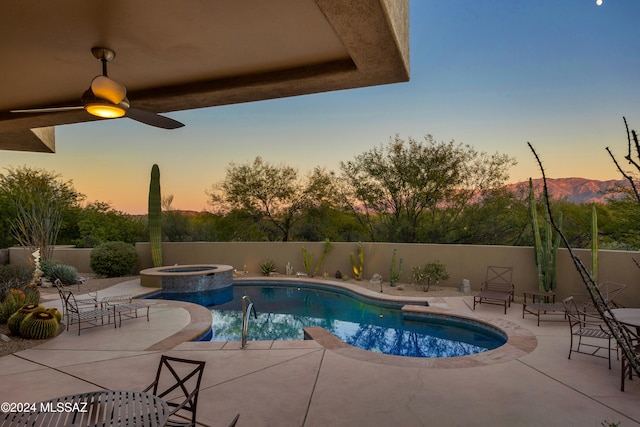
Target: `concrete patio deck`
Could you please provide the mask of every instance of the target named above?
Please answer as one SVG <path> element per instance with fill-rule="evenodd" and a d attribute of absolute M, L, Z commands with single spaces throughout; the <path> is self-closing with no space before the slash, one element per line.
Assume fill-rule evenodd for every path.
<path fill-rule="evenodd" d="M 481 305 L 475 313 L 502 322 L 509 321 L 531 332 L 538 342 L 531 351 L 524 351 L 509 360 L 498 359 L 469 367 L 440 365 L 414 366 L 353 358 L 348 351 L 326 349 L 315 341 L 250 341 L 248 348 L 241 350 L 239 342 L 189 342 L 210 320 L 205 309 L 186 303 L 152 300 L 150 322 L 145 317 L 123 321 L 122 328 L 101 327 L 83 330 L 80 336 L 72 329 L 41 345 L 0 359 L 0 402 L 35 402 L 56 396 L 100 389 L 142 389 L 152 381 L 161 353 L 207 361 L 198 405 L 198 422 L 205 426 L 227 426 L 237 412 L 241 415 L 237 426 L 429 426 L 602 426 L 605 421 L 625 426 L 640 426 L 640 384 L 636 379 L 627 383 L 625 392 L 620 392 L 620 361 L 607 370 L 607 360 L 575 353 L 568 361 L 569 329 L 565 322 L 542 322 L 538 328 L 534 315 L 523 319 L 521 305 L 513 304 L 505 317 L 499 306 Z M 472 315 L 472 297 L 437 298 L 436 305 Z M 100 296 L 143 293 L 149 291 L 134 280 L 100 291 Z M 53 298 L 47 306 L 60 304 Z"/>

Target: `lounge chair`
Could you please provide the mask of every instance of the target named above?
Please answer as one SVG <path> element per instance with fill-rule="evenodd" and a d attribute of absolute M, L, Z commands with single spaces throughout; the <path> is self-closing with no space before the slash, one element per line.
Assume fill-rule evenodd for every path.
<path fill-rule="evenodd" d="M 72 323 L 77 322 L 78 326 L 78 335 L 80 335 L 80 330 L 92 327 L 107 325 L 111 323 L 111 318 L 113 318 L 114 328 L 116 327 L 115 316 L 115 311 L 113 307 L 108 308 L 98 307 L 90 307 L 87 309 L 82 309 L 74 295 L 71 291 L 62 291 L 62 297 L 64 302 L 66 317 L 68 324 L 68 329 L 70 331 Z M 82 328 L 82 323 L 91 325 L 85 328 Z M 105 317 L 107 318 L 107 322 L 104 321 Z"/>
<path fill-rule="evenodd" d="M 617 356 L 617 348 L 612 348 L 611 343 L 613 336 L 611 332 L 603 328 L 604 323 L 600 317 L 580 311 L 572 295 L 562 301 L 568 318 L 571 332 L 570 352 L 568 358 L 571 359 L 571 353 L 575 352 L 594 356 L 608 359 L 609 369 L 611 369 L 611 351 L 615 350 Z M 580 347 L 589 347 L 594 351 L 583 351 Z M 596 354 L 601 350 L 607 350 L 607 355 Z M 607 342 L 606 346 L 603 344 L 596 344 L 597 339 L 598 340 Z M 577 346 L 574 350 L 574 337 L 577 337 Z M 587 338 L 588 342 L 582 340 Z"/>
<path fill-rule="evenodd" d="M 522 318 L 524 319 L 526 313 L 535 315 L 537 318 L 537 326 L 540 326 L 541 315 L 563 315 L 565 320 L 567 319 L 565 307 L 562 303 L 555 303 L 555 292 L 525 291 L 523 294 L 523 307 Z"/>
<path fill-rule="evenodd" d="M 149 305 L 141 302 L 133 302 L 131 295 L 119 295 L 115 296 L 105 297 L 99 300 L 103 308 L 113 308 L 118 316 L 119 322 L 118 326 L 121 326 L 122 316 L 129 318 L 138 318 L 138 310 L 141 309 L 146 310 L 147 321 L 149 321 Z"/>
<path fill-rule="evenodd" d="M 507 308 L 514 299 L 514 285 L 512 281 L 513 267 L 508 267 L 490 266 L 487 268 L 486 279 L 482 282 L 480 292 L 474 296 L 473 303 L 473 309 L 475 310 L 476 305 L 484 303 L 504 306 L 504 313 L 506 314 Z"/>
<path fill-rule="evenodd" d="M 97 292 L 89 292 L 87 297 L 79 298 L 74 297 L 77 304 L 79 308 L 83 309 L 88 307 L 97 308 L 99 304 L 97 297 Z M 62 316 L 66 319 L 67 315 L 66 304 L 64 294 L 64 292 L 71 292 L 66 290 L 60 279 L 56 279 L 53 283 L 57 290 L 58 291 L 62 306 Z"/>

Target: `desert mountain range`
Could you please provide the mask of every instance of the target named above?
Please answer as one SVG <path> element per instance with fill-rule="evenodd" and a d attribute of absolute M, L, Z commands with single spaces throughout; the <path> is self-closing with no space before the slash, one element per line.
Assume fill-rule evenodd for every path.
<path fill-rule="evenodd" d="M 566 198 L 568 202 L 577 203 L 605 203 L 606 199 L 613 196 L 608 191 L 616 186 L 629 187 L 629 182 L 625 180 L 610 180 L 602 181 L 583 178 L 571 177 L 573 178 L 547 178 L 547 184 L 551 198 Z M 521 186 L 528 187 L 528 182 L 519 182 L 521 183 L 509 184 L 509 188 L 517 188 Z M 541 188 L 542 184 L 542 179 L 533 179 L 534 188 Z"/>

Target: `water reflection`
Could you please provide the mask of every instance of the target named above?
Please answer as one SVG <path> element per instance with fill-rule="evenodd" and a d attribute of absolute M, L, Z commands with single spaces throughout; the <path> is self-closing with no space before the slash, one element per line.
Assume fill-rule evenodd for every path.
<path fill-rule="evenodd" d="M 232 301 L 210 308 L 212 315 L 212 341 L 240 340 L 242 327 L 241 297 L 248 294 L 254 302 L 258 313 L 258 320 L 251 318 L 249 326 L 249 340 L 303 340 L 303 327 L 321 326 L 349 344 L 370 351 L 403 356 L 424 357 L 448 357 L 472 354 L 492 349 L 504 344 L 505 339 L 497 334 L 477 327 L 467 327 L 442 321 L 429 322 L 405 320 L 398 309 L 383 308 L 362 302 L 346 295 L 314 289 L 289 287 L 234 286 L 234 297 Z"/>

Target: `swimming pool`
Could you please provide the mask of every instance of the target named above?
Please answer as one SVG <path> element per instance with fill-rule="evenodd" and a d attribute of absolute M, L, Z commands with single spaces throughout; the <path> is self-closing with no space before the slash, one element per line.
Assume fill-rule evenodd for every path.
<path fill-rule="evenodd" d="M 287 282 L 245 281 L 234 284 L 232 301 L 209 306 L 212 317 L 212 328 L 209 341 L 240 341 L 242 326 L 241 300 L 243 295 L 249 296 L 254 303 L 259 318 L 249 320 L 248 340 L 304 340 L 303 327 L 321 326 L 348 344 L 367 350 L 392 355 L 418 357 L 450 357 L 474 354 L 497 348 L 506 342 L 506 335 L 498 329 L 477 321 L 433 314 L 426 316 L 407 316 L 403 314 L 400 303 L 378 303 L 342 290 L 329 290 L 324 286 Z"/>

